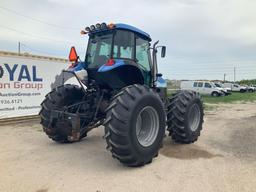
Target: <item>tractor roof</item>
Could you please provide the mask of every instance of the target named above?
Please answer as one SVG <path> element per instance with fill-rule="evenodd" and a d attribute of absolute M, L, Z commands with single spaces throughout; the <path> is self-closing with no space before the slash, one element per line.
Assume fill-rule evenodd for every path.
<path fill-rule="evenodd" d="M 128 30 L 136 33 L 142 36 L 146 39 L 150 41 L 151 41 L 151 38 L 149 34 L 133 26 L 121 23 L 117 23 L 119 24 L 115 24 L 115 28 L 118 29 Z"/>
<path fill-rule="evenodd" d="M 99 23 L 95 25 L 91 25 L 90 27 L 86 27 L 85 30 L 87 31 L 81 31 L 81 34 L 86 34 L 88 33 L 89 35 L 112 29 L 118 29 L 130 31 L 138 34 L 143 38 L 149 41 L 151 41 L 151 38 L 149 34 L 133 26 L 121 23 L 114 24 L 112 23 L 108 25 L 105 23 L 99 24 Z"/>

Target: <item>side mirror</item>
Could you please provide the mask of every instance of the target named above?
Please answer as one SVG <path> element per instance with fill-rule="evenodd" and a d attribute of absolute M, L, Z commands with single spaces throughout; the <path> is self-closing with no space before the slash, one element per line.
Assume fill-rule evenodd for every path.
<path fill-rule="evenodd" d="M 165 57 L 166 53 L 166 46 L 162 46 L 161 52 L 161 56 L 162 58 Z"/>
<path fill-rule="evenodd" d="M 76 50 L 74 46 L 72 46 L 69 54 L 69 61 L 72 62 L 77 62 L 79 58 L 79 56 L 77 54 Z"/>

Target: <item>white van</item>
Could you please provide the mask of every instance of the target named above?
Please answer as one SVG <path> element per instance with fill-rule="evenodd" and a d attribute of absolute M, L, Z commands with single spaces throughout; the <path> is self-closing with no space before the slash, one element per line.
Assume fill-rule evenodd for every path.
<path fill-rule="evenodd" d="M 247 88 L 245 86 L 241 86 L 238 84 L 229 83 L 225 83 L 224 82 L 223 87 L 227 88 L 231 88 L 231 90 L 235 92 L 239 92 L 243 93 L 247 91 Z"/>
<path fill-rule="evenodd" d="M 217 88 L 214 84 L 214 83 L 207 81 L 181 81 L 180 89 L 181 88 L 183 90 L 190 90 L 195 91 L 201 94 L 210 95 L 217 97 L 218 96 L 224 95 L 223 89 L 219 88 Z"/>

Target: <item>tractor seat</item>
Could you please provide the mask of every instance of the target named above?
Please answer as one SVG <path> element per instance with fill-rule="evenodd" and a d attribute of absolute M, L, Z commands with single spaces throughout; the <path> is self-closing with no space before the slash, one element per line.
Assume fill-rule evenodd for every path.
<path fill-rule="evenodd" d="M 94 62 L 95 66 L 99 67 L 104 64 L 107 63 L 108 57 L 104 55 L 100 55 L 96 57 L 95 58 Z"/>

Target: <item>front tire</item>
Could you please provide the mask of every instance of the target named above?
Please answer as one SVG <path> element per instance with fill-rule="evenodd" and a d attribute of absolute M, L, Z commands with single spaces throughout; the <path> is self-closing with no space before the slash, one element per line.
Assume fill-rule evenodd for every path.
<path fill-rule="evenodd" d="M 182 143 L 187 144 L 195 142 L 198 138 L 202 129 L 204 111 L 203 113 L 203 106 L 200 94 L 192 91 L 180 91 L 175 94 L 169 99 L 169 103 L 167 109 L 167 120 L 168 130 L 174 141 L 178 143 Z"/>
<path fill-rule="evenodd" d="M 106 140 L 113 157 L 118 159 L 122 164 L 129 166 L 142 166 L 152 161 L 153 157 L 157 156 L 159 149 L 162 145 L 165 129 L 165 113 L 163 104 L 157 93 L 156 93 L 151 89 L 145 86 L 139 85 L 132 85 L 123 89 L 115 96 L 107 110 L 105 125 L 106 135 Z"/>
<path fill-rule="evenodd" d="M 55 126 L 50 125 L 51 111 L 52 110 L 62 110 L 67 106 L 73 104 L 77 102 L 82 101 L 84 94 L 81 88 L 75 85 L 72 85 L 67 84 L 57 87 L 47 94 L 44 101 L 42 102 L 41 106 L 42 108 L 40 112 L 41 122 L 44 131 L 48 136 L 48 137 L 57 142 L 62 143 L 71 143 L 68 139 L 68 137 L 71 133 L 71 126 L 68 122 L 62 121 L 57 121 L 55 125 Z M 82 135 L 81 134 L 80 139 L 86 136 L 86 133 Z"/>
<path fill-rule="evenodd" d="M 214 93 L 213 91 L 211 95 L 214 97 L 219 97 L 220 95 L 218 92 L 214 91 Z"/>

